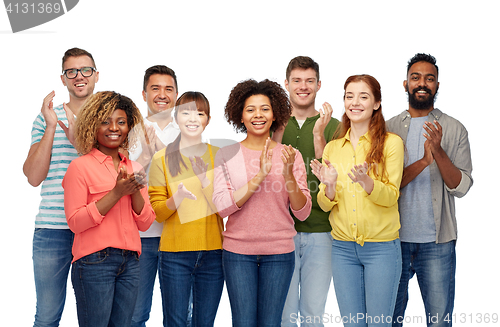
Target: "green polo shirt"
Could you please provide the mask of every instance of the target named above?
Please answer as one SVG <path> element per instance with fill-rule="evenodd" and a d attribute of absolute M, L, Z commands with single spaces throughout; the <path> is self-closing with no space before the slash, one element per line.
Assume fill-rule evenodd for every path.
<path fill-rule="evenodd" d="M 320 232 L 330 232 L 331 228 L 329 220 L 329 213 L 322 210 L 317 203 L 317 195 L 319 191 L 319 186 L 320 182 L 312 172 L 309 164 L 311 160 L 315 159 L 313 129 L 316 122 L 320 115 L 307 118 L 301 128 L 295 117 L 291 117 L 285 129 L 282 140 L 282 144 L 291 145 L 300 151 L 303 157 L 306 166 L 308 186 L 312 197 L 312 206 L 311 213 L 305 221 L 300 221 L 294 217 L 296 231 L 309 233 Z M 326 142 L 331 141 L 339 123 L 338 119 L 332 118 L 325 129 L 324 134 Z"/>

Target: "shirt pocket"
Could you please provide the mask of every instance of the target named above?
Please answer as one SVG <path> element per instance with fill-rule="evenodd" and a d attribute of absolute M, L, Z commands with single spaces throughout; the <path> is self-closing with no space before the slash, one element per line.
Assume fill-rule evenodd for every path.
<path fill-rule="evenodd" d="M 99 200 L 103 197 L 113 189 L 115 185 L 114 183 L 108 183 L 103 183 L 91 185 L 89 185 L 89 203 L 94 202 Z"/>

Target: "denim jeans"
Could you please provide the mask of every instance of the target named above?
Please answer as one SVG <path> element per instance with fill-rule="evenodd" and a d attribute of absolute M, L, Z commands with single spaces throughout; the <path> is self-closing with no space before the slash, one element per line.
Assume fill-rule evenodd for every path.
<path fill-rule="evenodd" d="M 365 242 L 363 247 L 355 242 L 333 240 L 332 250 L 332 271 L 335 290 L 341 316 L 344 326 L 391 326 L 393 314 L 401 272 L 401 254 L 400 239 L 386 242 Z"/>
<path fill-rule="evenodd" d="M 105 249 L 83 257 L 72 264 L 72 283 L 74 288 L 77 305 L 78 322 L 80 327 L 103 327 L 108 326 L 125 327 L 130 326 L 138 292 L 139 282 L 139 260 L 136 252 L 113 248 Z"/>
<path fill-rule="evenodd" d="M 441 244 L 431 243 L 411 243 L 401 242 L 402 254 L 402 272 L 394 314 L 393 321 L 393 326 L 397 327 L 401 326 L 404 321 L 404 314 L 408 301 L 408 284 L 410 279 L 416 274 L 424 304 L 426 315 L 425 315 L 427 326 L 439 327 L 452 325 L 452 316 L 454 304 L 455 288 L 456 255 L 455 248 L 455 241 Z"/>
<path fill-rule="evenodd" d="M 164 319 L 163 322 L 164 326 L 173 327 L 180 326 L 185 327 L 187 324 L 188 312 L 191 293 L 193 303 L 191 323 L 193 327 L 206 326 L 213 326 L 223 289 L 224 281 L 224 277 L 222 267 L 222 250 L 213 250 L 210 251 L 160 252 L 159 276 L 162 289 Z"/>
<path fill-rule="evenodd" d="M 140 274 L 139 291 L 135 308 L 132 319 L 131 327 L 145 327 L 150 315 L 151 310 L 154 286 L 157 273 L 159 266 L 159 249 L 160 237 L 152 237 L 148 238 L 141 238 L 142 250 L 139 260 L 140 266 Z"/>
<path fill-rule="evenodd" d="M 36 311 L 34 327 L 58 326 L 61 318 L 65 302 L 68 275 L 72 259 L 72 247 L 74 236 L 73 232 L 68 229 L 58 229 L 36 228 L 34 232 L 33 243 L 33 263 L 36 294 Z"/>
<path fill-rule="evenodd" d="M 317 326 L 324 326 L 323 319 L 329 289 L 332 278 L 331 263 L 332 242 L 333 240 L 330 232 L 318 233 L 304 233 L 300 232 L 294 237 L 295 247 L 295 267 L 292 279 L 283 311 L 281 327 L 290 327 L 297 326 L 297 322 L 300 314 L 302 327 Z"/>
<path fill-rule="evenodd" d="M 294 252 L 284 254 L 266 255 L 244 255 L 223 250 L 223 258 L 224 274 L 226 281 L 226 285 L 231 307 L 233 327 L 279 327 L 281 323 L 281 318 L 284 305 L 293 273 L 295 257 Z"/>

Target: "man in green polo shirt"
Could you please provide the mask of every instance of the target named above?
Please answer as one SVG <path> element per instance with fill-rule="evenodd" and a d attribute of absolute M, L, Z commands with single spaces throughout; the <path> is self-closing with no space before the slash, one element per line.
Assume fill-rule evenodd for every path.
<path fill-rule="evenodd" d="M 317 194 L 319 190 L 319 180 L 312 174 L 309 164 L 311 160 L 322 157 L 324 147 L 333 137 L 340 121 L 331 117 L 332 111 L 330 104 L 325 102 L 320 110 L 315 110 L 315 97 L 321 86 L 319 75 L 319 65 L 309 57 L 299 56 L 291 60 L 286 71 L 285 87 L 288 91 L 292 109 L 292 115 L 286 127 L 274 133 L 273 139 L 284 144 L 289 144 L 300 151 L 306 164 L 308 185 L 312 195 L 312 209 L 310 215 L 304 222 L 294 218 L 297 234 L 294 238 L 295 244 L 295 269 L 282 316 L 282 327 L 297 326 L 297 322 L 302 322 L 301 326 L 323 326 L 323 317 L 329 288 L 331 281 L 331 248 L 332 244 L 331 227 L 328 218 L 329 214 L 321 209 L 317 203 Z"/>

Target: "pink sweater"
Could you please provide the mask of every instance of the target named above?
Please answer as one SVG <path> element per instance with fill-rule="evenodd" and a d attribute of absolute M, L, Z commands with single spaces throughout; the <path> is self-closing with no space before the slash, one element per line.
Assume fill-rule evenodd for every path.
<path fill-rule="evenodd" d="M 296 233 L 293 219 L 289 211 L 290 203 L 282 174 L 283 164 L 280 157 L 283 145 L 279 144 L 273 149 L 272 166 L 271 171 L 260 185 L 259 190 L 253 194 L 245 204 L 240 208 L 236 205 L 232 193 L 242 187 L 257 174 L 260 168 L 260 159 L 261 151 L 250 150 L 238 143 L 220 149 L 216 155 L 215 164 L 214 188 L 213 201 L 222 217 L 228 216 L 223 244 L 223 248 L 228 251 L 241 254 L 254 255 L 282 254 L 294 251 L 294 245 L 293 238 Z M 300 220 L 305 220 L 311 212 L 311 197 L 307 185 L 305 165 L 301 154 L 297 150 L 293 171 L 294 176 L 307 201 L 303 208 L 291 211 Z"/>

